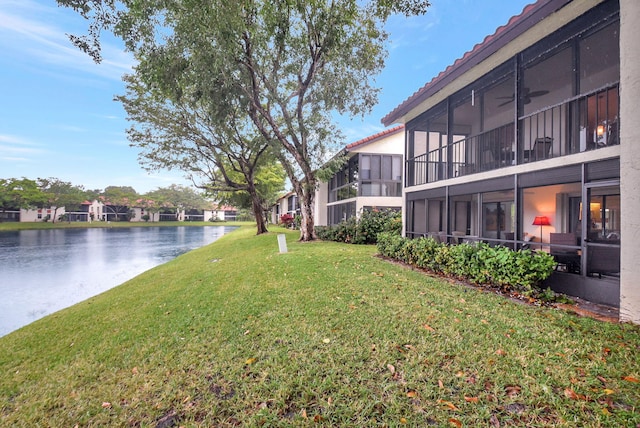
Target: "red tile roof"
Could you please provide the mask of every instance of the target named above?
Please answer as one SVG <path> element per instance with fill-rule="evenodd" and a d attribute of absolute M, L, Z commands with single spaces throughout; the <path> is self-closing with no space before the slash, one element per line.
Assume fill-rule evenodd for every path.
<path fill-rule="evenodd" d="M 483 41 L 475 45 L 472 50 L 467 52 L 412 95 L 381 120 L 387 126 L 395 122 L 426 99 L 446 86 L 462 74 L 486 59 L 505 45 L 552 13 L 563 7 L 573 0 L 538 0 L 524 7 L 521 13 L 510 18 L 507 24 L 498 27 L 494 33 L 485 37 Z"/>
<path fill-rule="evenodd" d="M 362 145 L 376 141 L 390 135 L 400 132 L 404 130 L 404 125 L 401 125 L 390 128 L 378 133 L 349 144 L 344 149 L 349 150 Z"/>

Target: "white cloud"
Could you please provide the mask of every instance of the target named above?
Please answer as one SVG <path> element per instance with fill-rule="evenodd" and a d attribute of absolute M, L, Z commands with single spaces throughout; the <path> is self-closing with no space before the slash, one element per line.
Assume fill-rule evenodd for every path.
<path fill-rule="evenodd" d="M 14 157 L 2 156 L 4 157 L 0 157 L 1 160 L 9 162 L 20 163 L 30 162 L 33 160 L 32 159 L 21 157 Z"/>
<path fill-rule="evenodd" d="M 4 155 L 0 158 L 4 161 L 11 162 L 13 161 L 18 162 L 30 161 L 33 160 L 24 156 L 37 156 L 46 153 L 47 151 L 39 147 L 39 145 L 19 136 L 3 134 L 0 134 L 0 152 Z"/>
<path fill-rule="evenodd" d="M 51 8 L 28 1 L 18 2 L 9 1 L 0 3 L 0 46 L 6 52 L 13 52 L 20 61 L 28 60 L 55 66 L 65 70 L 71 69 L 114 80 L 120 80 L 122 74 L 132 72 L 133 57 L 119 48 L 102 40 L 103 60 L 102 64 L 95 64 L 91 58 L 72 45 L 68 38 L 66 33 L 75 32 L 75 28 L 67 29 L 50 22 L 59 22 L 64 23 L 72 18 L 81 18 L 73 15 L 73 11 L 60 8 Z M 82 34 L 85 30 L 80 28 L 77 33 Z"/>

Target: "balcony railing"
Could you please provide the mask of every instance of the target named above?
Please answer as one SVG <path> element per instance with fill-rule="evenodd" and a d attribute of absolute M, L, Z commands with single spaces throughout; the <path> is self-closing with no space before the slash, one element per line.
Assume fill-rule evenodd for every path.
<path fill-rule="evenodd" d="M 553 158 L 619 144 L 618 131 L 618 85 L 615 84 L 543 109 L 521 117 L 518 121 L 518 132 L 520 144 L 516 144 L 516 134 L 512 123 L 466 138 L 454 142 L 445 147 L 408 159 L 406 163 L 407 185 L 411 186 L 532 162 Z"/>

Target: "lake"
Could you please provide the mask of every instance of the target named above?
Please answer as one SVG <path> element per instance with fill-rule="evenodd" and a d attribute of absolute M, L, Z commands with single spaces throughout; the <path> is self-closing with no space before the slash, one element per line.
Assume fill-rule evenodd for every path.
<path fill-rule="evenodd" d="M 0 337 L 47 315 L 96 295 L 125 282 L 141 273 L 191 250 L 209 244 L 235 228 L 235 226 L 216 226 L 194 227 L 177 226 L 173 227 L 147 227 L 29 230 L 0 232 Z"/>

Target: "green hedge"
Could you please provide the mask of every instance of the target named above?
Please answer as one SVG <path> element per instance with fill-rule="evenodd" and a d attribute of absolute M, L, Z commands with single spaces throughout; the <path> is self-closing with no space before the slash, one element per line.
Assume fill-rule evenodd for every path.
<path fill-rule="evenodd" d="M 378 233 L 386 232 L 400 236 L 402 224 L 401 213 L 389 209 L 364 211 L 359 218 L 352 217 L 334 226 L 315 226 L 316 235 L 323 240 L 357 244 L 376 244 Z"/>
<path fill-rule="evenodd" d="M 378 236 L 377 247 L 380 254 L 435 273 L 460 279 L 479 285 L 498 286 L 507 290 L 513 290 L 528 296 L 539 290 L 538 285 L 552 274 L 555 265 L 553 257 L 543 252 L 535 252 L 527 249 L 515 251 L 503 246 L 492 247 L 484 243 L 450 245 L 437 242 L 431 238 L 408 239 L 392 233 L 382 233 Z"/>

